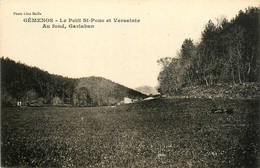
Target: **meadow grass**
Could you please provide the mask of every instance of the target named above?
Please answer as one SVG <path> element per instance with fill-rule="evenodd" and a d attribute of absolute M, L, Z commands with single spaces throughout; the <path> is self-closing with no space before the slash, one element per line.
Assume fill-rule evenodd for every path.
<path fill-rule="evenodd" d="M 155 100 L 145 101 L 136 103 L 117 106 L 116 108 L 106 107 L 88 107 L 84 108 L 62 107 L 42 107 L 38 108 L 22 107 L 3 108 L 1 113 L 1 165 L 7 167 L 257 167 L 259 143 L 259 117 L 258 110 L 259 104 L 257 100 L 203 99 L 157 99 Z M 211 114 L 210 111 L 214 105 L 221 108 L 233 108 L 234 114 Z"/>

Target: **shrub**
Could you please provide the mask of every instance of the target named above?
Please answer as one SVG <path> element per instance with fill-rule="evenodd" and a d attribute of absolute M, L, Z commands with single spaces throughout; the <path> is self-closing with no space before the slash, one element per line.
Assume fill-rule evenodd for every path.
<path fill-rule="evenodd" d="M 63 104 L 63 101 L 58 97 L 54 97 L 51 102 L 51 104 L 55 106 L 61 104 Z"/>

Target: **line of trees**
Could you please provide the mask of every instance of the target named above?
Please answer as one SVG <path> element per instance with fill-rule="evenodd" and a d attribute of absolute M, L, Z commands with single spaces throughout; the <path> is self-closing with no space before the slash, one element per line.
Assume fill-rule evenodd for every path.
<path fill-rule="evenodd" d="M 259 8 L 250 7 L 244 11 L 239 11 L 238 15 L 230 21 L 225 18 L 218 19 L 216 24 L 209 20 L 202 33 L 200 42 L 196 43 L 191 39 L 185 39 L 176 58 L 171 58 L 169 57 L 158 60 L 158 64 L 162 65 L 162 69 L 158 77 L 159 85 L 158 91 L 162 94 L 171 95 L 181 90 L 182 87 L 200 85 L 210 85 L 226 83 L 231 84 L 236 84 L 246 82 L 255 82 L 259 81 L 259 37 Z"/>

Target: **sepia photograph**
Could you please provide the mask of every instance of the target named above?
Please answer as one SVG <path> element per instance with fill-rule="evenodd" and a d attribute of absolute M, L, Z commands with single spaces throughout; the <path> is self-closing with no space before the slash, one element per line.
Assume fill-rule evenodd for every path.
<path fill-rule="evenodd" d="M 259 0 L 167 0 L 163 1 L 153 0 L 95 0 L 58 0 L 0 0 L 0 74 L 1 126 L 0 167 L 75 167 L 98 168 L 186 168 L 201 167 L 210 168 L 214 167 L 225 168 L 260 168 L 260 42 L 259 38 L 260 4 Z"/>

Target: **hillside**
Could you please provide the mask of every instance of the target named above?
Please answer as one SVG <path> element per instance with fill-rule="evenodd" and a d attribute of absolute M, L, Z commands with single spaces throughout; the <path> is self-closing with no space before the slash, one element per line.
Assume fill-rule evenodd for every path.
<path fill-rule="evenodd" d="M 157 90 L 156 89 L 156 88 L 148 86 L 141 86 L 134 89 L 144 94 L 149 95 L 155 95 L 159 94 Z"/>
<path fill-rule="evenodd" d="M 260 97 L 260 87 L 259 82 L 249 82 L 251 83 L 246 83 L 234 85 L 225 84 L 221 84 L 209 86 L 198 86 L 186 87 L 182 88 L 179 92 L 172 95 L 171 97 L 178 98 L 213 98 L 211 99 L 218 98 L 241 99 L 259 99 Z"/>
<path fill-rule="evenodd" d="M 81 90 L 85 90 L 85 91 L 89 97 L 91 102 L 92 102 L 92 105 L 110 105 L 118 103 L 124 99 L 124 97 L 128 97 L 134 99 L 141 99 L 146 97 L 147 96 L 139 92 L 116 83 L 112 81 L 101 77 L 97 77 L 91 76 L 92 77 L 82 78 L 78 79 L 78 83 L 76 87 L 76 91 Z"/>
<path fill-rule="evenodd" d="M 158 76 L 159 85 L 158 89 L 161 94 L 170 96 L 174 95 L 181 90 L 185 90 L 184 87 L 194 87 L 196 88 L 204 85 L 206 89 L 220 85 L 229 86 L 233 85 L 234 86 L 238 85 L 239 90 L 247 87 L 248 86 L 239 87 L 245 83 L 259 82 L 259 72 L 260 68 L 259 59 L 259 8 L 255 7 L 249 7 L 243 11 L 241 9 L 236 16 L 230 20 L 223 18 L 219 19 L 217 24 L 210 20 L 209 20 L 201 34 L 200 41 L 197 42 L 188 37 L 183 42 L 179 52 L 178 57 L 167 57 L 159 59 L 158 62 L 162 67 L 161 71 Z M 233 91 L 235 89 L 229 88 Z M 215 92 L 214 94 L 220 94 Z"/>
<path fill-rule="evenodd" d="M 47 104 L 60 105 L 89 106 L 93 106 L 108 105 L 117 103 L 123 100 L 124 97 L 128 97 L 137 99 L 144 98 L 146 95 L 101 77 L 94 77 L 94 76 L 86 78 L 75 79 L 52 74 L 51 74 L 36 67 L 31 67 L 26 65 L 19 62 L 16 62 L 8 58 L 1 58 L 1 97 L 2 97 L 1 101 L 2 105 L 11 106 L 15 105 L 17 101 L 21 101 L 23 105 L 40 105 Z"/>

